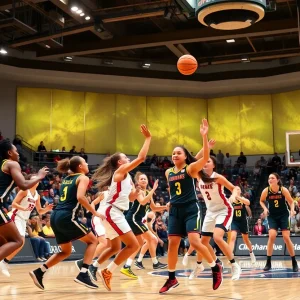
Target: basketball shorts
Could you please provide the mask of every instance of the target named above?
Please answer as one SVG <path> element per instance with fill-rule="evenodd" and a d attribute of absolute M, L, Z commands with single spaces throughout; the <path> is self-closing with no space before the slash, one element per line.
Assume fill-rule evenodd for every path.
<path fill-rule="evenodd" d="M 104 236 L 105 234 L 105 229 L 103 223 L 103 221 L 98 217 L 94 216 L 92 219 L 92 227 L 94 232 L 97 237 Z"/>
<path fill-rule="evenodd" d="M 147 224 L 144 224 L 142 220 L 137 220 L 133 218 L 126 218 L 127 221 L 130 227 L 135 235 L 139 235 L 144 233 L 149 230 L 148 229 Z"/>
<path fill-rule="evenodd" d="M 19 232 L 22 237 L 25 237 L 26 229 L 26 225 L 27 221 L 23 219 L 18 216 L 13 214 L 11 218 L 15 224 Z"/>
<path fill-rule="evenodd" d="M 90 230 L 76 218 L 72 218 L 72 211 L 64 210 L 54 210 L 51 215 L 50 222 L 58 245 L 59 244 L 64 244 L 81 238 L 90 232 Z"/>
<path fill-rule="evenodd" d="M 207 210 L 204 220 L 202 228 L 202 233 L 200 233 L 204 236 L 213 236 L 214 229 L 217 228 L 221 228 L 226 232 L 228 231 L 232 222 L 233 216 L 233 209 L 228 210 L 227 208 L 217 212 L 211 212 Z"/>
<path fill-rule="evenodd" d="M 245 219 L 238 221 L 233 220 L 231 225 L 230 228 L 231 231 L 236 231 L 241 233 L 242 234 L 248 234 L 249 230 L 248 221 L 246 217 Z"/>
<path fill-rule="evenodd" d="M 201 223 L 201 214 L 199 204 L 195 201 L 189 202 L 185 204 L 179 205 L 170 205 L 169 215 L 168 232 L 169 235 L 181 236 L 185 237 L 189 233 L 195 232 L 200 233 Z"/>
<path fill-rule="evenodd" d="M 283 232 L 283 230 L 290 230 L 290 218 L 288 214 L 284 214 L 286 215 L 276 216 L 272 216 L 270 215 L 267 217 L 269 229 L 275 229 L 276 231 L 280 228 Z"/>
<path fill-rule="evenodd" d="M 112 240 L 119 236 L 123 235 L 130 231 L 131 231 L 131 229 L 125 217 L 123 212 L 121 210 L 114 206 L 108 205 L 105 209 L 104 216 L 105 214 L 106 218 L 103 222 L 103 224 L 105 228 L 105 232 L 106 238 Z"/>
<path fill-rule="evenodd" d="M 4 211 L 2 207 L 0 207 L 0 226 L 4 225 L 10 222 L 12 222 L 12 221 L 5 211 Z"/>

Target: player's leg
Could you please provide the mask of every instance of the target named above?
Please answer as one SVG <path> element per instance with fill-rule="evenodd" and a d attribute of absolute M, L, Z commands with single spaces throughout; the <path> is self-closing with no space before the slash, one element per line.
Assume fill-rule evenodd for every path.
<path fill-rule="evenodd" d="M 230 232 L 230 238 L 229 247 L 231 252 L 234 253 L 234 249 L 236 241 L 237 235 L 237 231 L 232 229 Z"/>
<path fill-rule="evenodd" d="M 273 223 L 272 221 L 271 224 L 269 222 L 270 229 L 269 230 L 269 236 L 267 246 L 267 262 L 264 268 L 264 271 L 269 271 L 271 268 L 271 259 L 273 251 L 273 246 L 276 239 L 277 233 L 278 228 L 276 224 L 276 228 Z M 268 223 L 270 220 L 270 218 L 268 216 Z"/>
<path fill-rule="evenodd" d="M 251 260 L 251 263 L 254 264 L 255 264 L 256 260 L 256 258 L 253 252 L 252 248 L 252 244 L 249 238 L 249 236 L 248 232 L 244 233 L 242 233 L 242 236 L 243 240 L 247 247 L 248 248 Z"/>

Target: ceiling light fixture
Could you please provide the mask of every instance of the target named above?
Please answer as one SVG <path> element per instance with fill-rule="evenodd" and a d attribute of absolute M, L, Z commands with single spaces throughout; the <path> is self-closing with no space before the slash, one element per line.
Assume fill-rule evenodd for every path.
<path fill-rule="evenodd" d="M 226 42 L 229 43 L 235 43 L 235 39 L 227 39 Z"/>
<path fill-rule="evenodd" d="M 45 47 L 49 49 L 52 48 L 47 44 L 45 44 Z"/>
<path fill-rule="evenodd" d="M 72 6 L 71 9 L 71 11 L 75 12 L 78 11 L 78 7 L 76 6 Z"/>
<path fill-rule="evenodd" d="M 81 13 L 80 15 L 81 17 L 85 15 L 85 13 Z"/>
<path fill-rule="evenodd" d="M 142 68 L 149 69 L 151 65 L 151 63 L 147 62 L 143 62 L 145 63 L 142 63 L 141 67 L 142 65 Z"/>
<path fill-rule="evenodd" d="M 77 14 L 81 14 L 82 12 L 81 8 L 80 10 L 79 8 L 76 12 Z"/>
<path fill-rule="evenodd" d="M 87 21 L 91 19 L 91 17 L 90 16 L 86 16 L 85 19 L 86 21 L 87 19 Z"/>
<path fill-rule="evenodd" d="M 5 51 L 5 49 L 1 47 L 0 50 L 0 54 L 3 54 L 4 55 L 8 53 L 6 49 Z"/>

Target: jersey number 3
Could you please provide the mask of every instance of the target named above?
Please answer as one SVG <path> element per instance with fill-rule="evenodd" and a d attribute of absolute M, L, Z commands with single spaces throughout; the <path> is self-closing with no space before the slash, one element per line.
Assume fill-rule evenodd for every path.
<path fill-rule="evenodd" d="M 176 188 L 177 186 L 176 195 L 181 195 L 182 191 L 181 192 L 181 187 L 180 182 L 176 182 L 175 185 Z"/>
<path fill-rule="evenodd" d="M 67 197 L 67 193 L 68 187 L 66 186 L 63 190 L 63 192 L 60 198 L 60 201 L 65 201 Z"/>

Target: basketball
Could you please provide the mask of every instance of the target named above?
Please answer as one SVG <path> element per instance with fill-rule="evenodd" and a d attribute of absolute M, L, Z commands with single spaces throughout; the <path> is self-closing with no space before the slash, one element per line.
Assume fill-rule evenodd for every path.
<path fill-rule="evenodd" d="M 177 67 L 180 73 L 184 75 L 191 75 L 197 70 L 198 66 L 197 60 L 191 55 L 184 55 L 179 58 L 177 63 Z"/>

